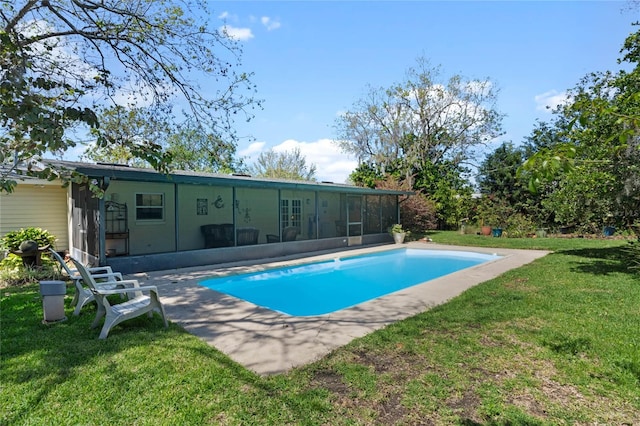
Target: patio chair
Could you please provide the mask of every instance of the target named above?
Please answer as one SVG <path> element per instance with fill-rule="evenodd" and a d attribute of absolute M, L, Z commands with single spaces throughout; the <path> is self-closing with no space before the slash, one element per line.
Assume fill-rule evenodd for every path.
<path fill-rule="evenodd" d="M 233 234 L 234 224 L 209 224 L 201 226 L 201 233 L 203 234 L 205 241 L 205 248 L 229 247 L 234 245 Z"/>
<path fill-rule="evenodd" d="M 267 242 L 269 243 L 293 241 L 295 241 L 297 237 L 298 233 L 298 228 L 293 226 L 285 227 L 282 232 L 282 239 L 279 238 L 278 235 L 272 234 L 266 234 Z"/>
<path fill-rule="evenodd" d="M 250 227 L 244 228 L 237 228 L 237 237 L 236 242 L 237 246 L 254 245 L 258 243 L 259 229 Z"/>
<path fill-rule="evenodd" d="M 77 269 L 70 267 L 60 255 L 54 250 L 49 248 L 50 252 L 60 265 L 63 271 L 74 284 L 75 288 L 75 293 L 72 302 L 75 306 L 73 315 L 78 316 L 82 308 L 87 304 L 95 300 L 92 292 L 82 284 L 82 277 Z M 97 282 L 97 285 L 105 289 L 122 288 L 128 285 L 133 286 L 133 282 L 123 280 L 121 272 L 113 272 L 110 266 L 102 267 L 85 267 L 95 280 L 106 280 L 103 282 Z"/>
<path fill-rule="evenodd" d="M 96 316 L 90 328 L 96 328 L 104 316 L 104 323 L 98 339 L 106 339 L 112 327 L 122 322 L 142 315 L 146 313 L 151 318 L 154 311 L 158 311 L 163 320 L 166 329 L 168 325 L 163 305 L 159 300 L 157 286 L 142 286 L 136 285 L 134 296 L 123 302 L 117 304 L 113 304 L 109 301 L 108 296 L 118 294 L 126 294 L 131 293 L 131 288 L 118 288 L 109 290 L 101 288 L 95 281 L 93 277 L 85 267 L 85 266 L 71 257 L 71 260 L 82 277 L 83 281 L 87 284 L 94 295 L 98 306 Z M 144 294 L 146 291 L 149 295 Z"/>

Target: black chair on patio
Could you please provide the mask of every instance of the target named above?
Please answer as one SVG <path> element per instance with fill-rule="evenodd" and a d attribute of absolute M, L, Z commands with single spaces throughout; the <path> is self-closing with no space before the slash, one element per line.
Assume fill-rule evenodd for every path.
<path fill-rule="evenodd" d="M 291 241 L 295 241 L 297 237 L 298 233 L 298 228 L 293 226 L 285 227 L 282 232 L 282 239 L 279 238 L 278 235 L 272 234 L 266 234 L 267 243 L 274 243 L 282 241 L 283 242 Z"/>
<path fill-rule="evenodd" d="M 250 227 L 246 227 L 244 228 L 238 228 L 236 232 L 236 246 L 253 245 L 258 244 L 259 229 Z"/>
<path fill-rule="evenodd" d="M 201 226 L 201 231 L 205 239 L 205 248 L 229 247 L 234 245 L 233 232 L 234 224 L 210 224 Z"/>

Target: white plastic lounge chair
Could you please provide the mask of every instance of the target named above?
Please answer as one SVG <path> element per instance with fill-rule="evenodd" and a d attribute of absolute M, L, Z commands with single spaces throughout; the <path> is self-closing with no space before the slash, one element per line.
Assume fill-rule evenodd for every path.
<path fill-rule="evenodd" d="M 82 277 L 76 268 L 71 268 L 55 250 L 48 248 L 52 255 L 59 263 L 63 270 L 67 274 L 69 279 L 73 281 L 75 288 L 75 293 L 72 302 L 75 306 L 73 315 L 78 316 L 82 308 L 87 304 L 95 300 L 94 296 L 90 289 L 83 286 L 82 281 Z M 110 266 L 104 267 L 85 267 L 95 280 L 106 280 L 103 282 L 97 282 L 98 286 L 105 289 L 122 288 L 128 286 L 134 286 L 133 282 L 123 280 L 121 272 L 113 272 Z"/>
<path fill-rule="evenodd" d="M 169 326 L 165 315 L 164 308 L 159 299 L 156 286 L 135 286 L 135 297 L 131 297 L 126 301 L 116 304 L 111 304 L 107 297 L 109 295 L 116 294 L 131 293 L 131 288 L 123 288 L 107 290 L 99 287 L 92 276 L 84 266 L 75 259 L 71 258 L 83 280 L 88 285 L 95 297 L 98 307 L 96 317 L 92 323 L 91 328 L 97 327 L 103 317 L 105 317 L 104 323 L 98 339 L 106 339 L 111 328 L 124 321 L 141 315 L 147 313 L 150 318 L 154 310 L 158 311 L 162 317 L 165 327 Z M 147 291 L 149 295 L 142 294 Z"/>

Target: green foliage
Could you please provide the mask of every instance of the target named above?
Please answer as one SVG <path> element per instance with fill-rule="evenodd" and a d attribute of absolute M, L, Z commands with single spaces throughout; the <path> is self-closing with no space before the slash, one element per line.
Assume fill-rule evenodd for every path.
<path fill-rule="evenodd" d="M 516 213 L 511 215 L 506 219 L 505 226 L 505 233 L 508 238 L 522 238 L 527 237 L 534 233 L 536 229 L 535 225 L 531 219 L 525 215 L 521 213 Z"/>
<path fill-rule="evenodd" d="M 255 163 L 248 168 L 251 175 L 268 178 L 277 178 L 294 180 L 311 181 L 315 181 L 316 165 L 314 164 L 307 165 L 306 159 L 301 153 L 300 149 L 296 147 L 290 151 L 278 152 L 271 150 L 261 153 Z"/>
<path fill-rule="evenodd" d="M 421 233 L 430 229 L 434 229 L 436 222 L 436 211 L 434 203 L 430 200 L 420 191 L 416 191 L 414 195 L 408 196 L 400 196 L 400 219 L 405 228 L 413 232 Z M 408 181 L 401 181 L 391 176 L 387 176 L 387 178 L 377 182 L 376 188 L 381 189 L 390 189 L 402 191 L 411 191 Z"/>
<path fill-rule="evenodd" d="M 557 187 L 542 201 L 542 205 L 547 209 L 555 213 L 555 222 L 560 225 L 574 225 L 578 227 L 578 231 L 589 233 L 598 233 L 604 225 L 613 221 L 614 201 L 609 194 L 616 192 L 616 178 L 605 171 L 600 170 L 595 164 L 577 167 L 575 172 L 568 174 L 558 181 Z"/>
<path fill-rule="evenodd" d="M 478 175 L 477 180 L 479 189 L 482 194 L 491 194 L 505 200 L 509 204 L 517 211 L 526 211 L 527 199 L 533 197 L 526 188 L 525 181 L 518 176 L 516 172 L 523 163 L 524 152 L 524 148 L 515 148 L 511 142 L 505 142 L 495 149 L 492 153 L 488 154 L 478 169 Z"/>
<path fill-rule="evenodd" d="M 43 280 L 58 280 L 63 279 L 61 272 L 56 263 L 47 256 L 42 256 L 42 265 L 38 267 L 34 267 L 24 266 L 23 262 L 21 257 L 10 253 L 9 255 L 0 261 L 0 287 L 7 286 L 17 286 L 26 285 Z"/>
<path fill-rule="evenodd" d="M 544 148 L 537 152 L 527 159 L 517 171 L 517 177 L 520 178 L 528 179 L 529 183 L 528 187 L 532 193 L 536 193 L 541 185 L 545 182 L 553 180 L 562 174 L 570 172 L 573 168 L 574 164 L 573 160 L 576 154 L 576 147 L 570 144 L 557 145 L 552 148 Z"/>
<path fill-rule="evenodd" d="M 57 238 L 48 231 L 41 228 L 31 227 L 29 228 L 22 228 L 19 230 L 7 232 L 0 240 L 0 247 L 12 251 L 18 250 L 21 243 L 28 240 L 35 241 L 40 248 L 49 245 L 53 245 L 57 239 Z"/>
<path fill-rule="evenodd" d="M 373 164 L 367 163 L 360 163 L 356 169 L 350 174 L 349 179 L 354 185 L 363 187 L 374 188 L 376 187 L 376 183 L 384 179 L 384 174 L 376 168 Z"/>
<path fill-rule="evenodd" d="M 629 241 L 628 245 L 626 248 L 626 253 L 628 261 L 629 267 L 630 269 L 640 273 L 640 235 L 637 240 L 633 241 Z"/>
<path fill-rule="evenodd" d="M 256 91 L 249 74 L 235 71 L 240 66 L 241 52 L 238 42 L 223 31 L 209 26 L 207 2 L 187 1 L 179 5 L 167 0 L 117 0 L 106 3 L 65 0 L 54 2 L 20 1 L 0 3 L 0 23 L 0 162 L 5 166 L 0 171 L 0 192 L 12 192 L 21 173 L 46 179 L 86 179 L 54 168 L 38 169 L 37 164 L 47 154 L 60 154 L 75 146 L 91 132 L 98 150 L 107 149 L 137 158 L 164 172 L 169 170 L 172 155 L 163 150 L 163 145 L 149 139 L 120 139 L 112 132 L 102 130 L 99 112 L 127 99 L 129 106 L 147 104 L 149 111 L 162 112 L 175 121 L 184 114 L 173 112 L 168 101 L 185 100 L 189 116 L 217 140 L 224 140 L 234 144 L 237 139 L 233 125 L 234 117 L 253 118 L 249 110 L 262 102 L 253 98 Z M 210 81 L 205 90 L 194 83 L 203 77 Z"/>
<path fill-rule="evenodd" d="M 481 226 L 505 227 L 508 219 L 514 212 L 513 209 L 506 200 L 498 196 L 492 195 L 486 195 L 475 200 L 475 208 L 473 211 L 472 220 Z"/>
<path fill-rule="evenodd" d="M 393 234 L 396 233 L 402 233 L 406 232 L 403 228 L 401 224 L 393 224 L 389 229 L 389 233 Z"/>
<path fill-rule="evenodd" d="M 547 217 L 557 223 L 574 224 L 586 232 L 595 232 L 608 222 L 619 227 L 629 226 L 639 219 L 640 215 L 640 132 L 640 65 L 638 61 L 640 48 L 640 31 L 636 32 L 627 37 L 622 50 L 623 55 L 619 62 L 627 62 L 634 66 L 630 71 L 624 70 L 616 72 L 592 73 L 584 77 L 570 93 L 570 102 L 554 111 L 557 118 L 551 127 L 541 127 L 534 136 L 531 155 L 518 171 L 519 176 L 528 180 L 531 191 L 542 192 L 541 200 Z"/>
<path fill-rule="evenodd" d="M 440 164 L 428 165 L 414 175 L 414 189 L 418 190 L 435 203 L 436 214 L 437 218 L 437 227 L 440 229 L 456 229 L 459 223 L 463 218 L 468 217 L 468 203 L 471 198 L 472 189 L 468 182 L 464 177 L 467 171 L 466 169 L 449 161 L 445 161 Z"/>

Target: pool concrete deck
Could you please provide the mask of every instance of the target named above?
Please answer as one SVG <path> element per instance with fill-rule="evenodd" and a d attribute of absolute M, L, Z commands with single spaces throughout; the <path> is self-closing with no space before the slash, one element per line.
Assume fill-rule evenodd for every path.
<path fill-rule="evenodd" d="M 150 272 L 130 275 L 149 285 L 157 285 L 168 318 L 224 353 L 239 364 L 261 375 L 284 373 L 294 367 L 313 362 L 354 339 L 443 303 L 460 294 L 469 288 L 546 255 L 548 251 L 466 247 L 461 247 L 420 242 L 410 242 L 403 247 L 439 250 L 457 250 L 496 254 L 503 257 L 342 310 L 330 314 L 308 317 L 294 317 L 259 307 L 248 302 L 199 286 L 198 282 L 203 279 L 233 273 L 252 272 L 277 267 L 393 249 L 396 244 L 329 252 L 305 257 L 270 259 L 260 262 L 250 262 Z"/>

